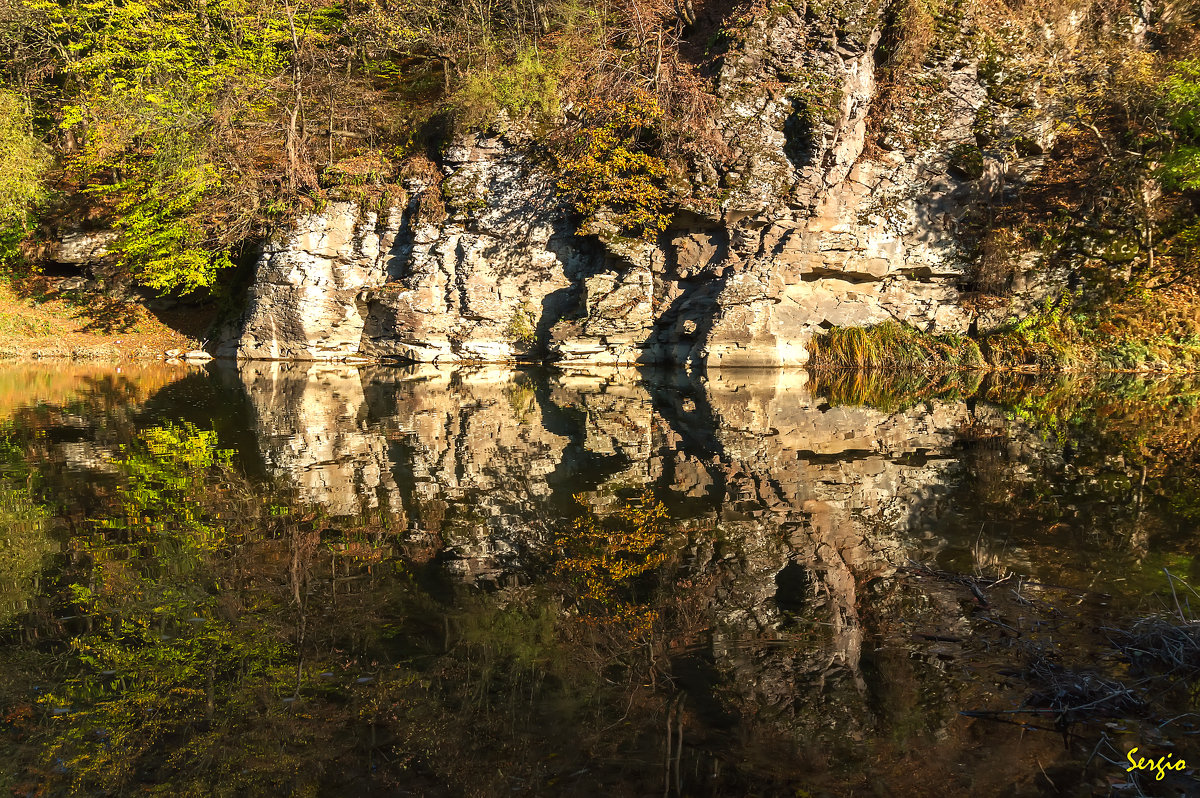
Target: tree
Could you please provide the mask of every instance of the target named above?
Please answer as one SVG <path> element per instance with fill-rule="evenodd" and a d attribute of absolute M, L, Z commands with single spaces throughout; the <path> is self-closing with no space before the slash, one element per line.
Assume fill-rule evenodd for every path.
<path fill-rule="evenodd" d="M 284 64 L 280 49 L 287 30 L 270 8 L 253 8 L 234 0 L 152 0 L 114 4 L 83 3 L 72 0 L 25 0 L 24 51 L 43 54 L 57 74 L 51 114 L 58 129 L 79 147 L 76 153 L 68 146 L 64 163 L 66 174 L 84 191 L 115 208 L 115 226 L 120 234 L 113 248 L 120 267 L 142 284 L 166 292 L 185 293 L 214 284 L 217 270 L 229 263 L 219 225 L 220 193 L 229 164 L 223 144 L 270 113 L 269 80 Z"/>
<path fill-rule="evenodd" d="M 0 261 L 11 255 L 13 241 L 21 239 L 29 228 L 31 212 L 44 197 L 45 192 L 42 180 L 51 162 L 49 152 L 32 132 L 30 115 L 26 106 L 16 94 L 0 89 Z"/>

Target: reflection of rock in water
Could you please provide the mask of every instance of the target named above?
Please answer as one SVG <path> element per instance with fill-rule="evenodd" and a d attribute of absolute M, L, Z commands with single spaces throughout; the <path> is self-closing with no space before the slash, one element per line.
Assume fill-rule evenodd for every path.
<path fill-rule="evenodd" d="M 714 655 L 717 666 L 733 671 L 739 684 L 757 701 L 785 715 L 823 726 L 837 721 L 854 727 L 866 722 L 866 687 L 861 665 L 864 634 L 859 587 L 874 579 L 889 576 L 905 561 L 913 511 L 947 489 L 949 472 L 956 464 L 951 452 L 956 429 L 969 415 L 965 404 L 941 404 L 891 413 L 865 407 L 831 407 L 805 389 L 802 377 L 781 373 L 764 380 L 737 373 L 720 375 L 706 389 L 718 462 L 708 469 L 714 482 L 725 486 L 718 514 L 719 539 L 729 542 L 713 550 L 707 567 L 721 572 L 726 596 L 715 607 Z M 821 713 L 800 713 L 801 706 L 815 702 L 823 704 Z M 850 691 L 829 689 L 843 681 Z"/>
<path fill-rule="evenodd" d="M 808 722 L 866 724 L 861 588 L 872 579 L 889 576 L 907 558 L 912 512 L 945 491 L 957 428 L 969 416 L 965 403 L 920 405 L 893 413 L 862 407 L 831 407 L 808 389 L 804 373 L 717 372 L 699 384 L 682 375 L 552 374 L 494 369 L 447 371 L 431 368 L 358 370 L 352 367 L 249 364 L 241 372 L 258 413 L 261 446 L 270 465 L 336 514 L 381 504 L 411 521 L 410 534 L 423 535 L 443 551 L 448 568 L 467 583 L 501 586 L 538 577 L 529 570 L 546 549 L 572 495 L 581 493 L 600 514 L 615 502 L 613 488 L 651 485 L 711 523 L 715 539 L 696 541 L 689 560 L 696 576 L 717 584 L 708 612 L 712 631 L 711 665 L 732 675 L 747 699 L 799 719 L 801 703 L 819 701 L 827 711 L 807 714 Z"/>
<path fill-rule="evenodd" d="M 548 480 L 563 458 L 569 439 L 553 429 L 556 425 L 544 416 L 533 382 L 507 369 L 450 372 L 430 369 L 371 371 L 367 380 L 371 420 L 388 431 L 389 438 L 400 441 L 402 455 L 393 464 L 399 480 L 412 482 L 404 501 L 416 533 L 439 537 L 446 547 L 450 569 L 469 582 L 503 583 L 520 571 L 520 553 L 545 542 L 544 506 L 552 491 Z"/>
<path fill-rule="evenodd" d="M 240 376 L 253 405 L 258 443 L 267 467 L 296 486 L 302 499 L 326 506 L 332 515 L 349 515 L 380 506 L 399 508 L 398 497 L 389 464 L 384 435 L 367 423 L 362 381 L 358 370 L 349 366 L 274 362 L 248 362 L 240 365 Z"/>
<path fill-rule="evenodd" d="M 240 373 L 256 410 L 260 447 L 269 466 L 292 481 L 307 499 L 325 504 L 336 515 L 377 507 L 408 514 L 418 529 L 448 536 L 448 543 L 481 558 L 493 549 L 506 555 L 537 543 L 523 538 L 582 490 L 593 504 L 611 500 L 611 493 L 596 488 L 652 485 L 709 507 L 723 530 L 749 548 L 755 538 L 779 552 L 760 588 L 766 592 L 788 561 L 805 562 L 814 573 L 847 568 L 874 573 L 888 569 L 889 555 L 899 550 L 911 510 L 943 485 L 955 428 L 967 416 L 965 405 L 937 405 L 890 413 L 863 407 L 831 407 L 807 391 L 805 373 L 744 371 L 716 376 L 699 386 L 677 376 L 643 381 L 627 372 L 580 375 L 517 372 L 501 368 L 449 371 L 432 368 L 361 370 L 352 366 L 247 362 Z M 770 601 L 756 600 L 744 611 L 730 610 L 729 620 L 765 628 L 781 622 Z"/>

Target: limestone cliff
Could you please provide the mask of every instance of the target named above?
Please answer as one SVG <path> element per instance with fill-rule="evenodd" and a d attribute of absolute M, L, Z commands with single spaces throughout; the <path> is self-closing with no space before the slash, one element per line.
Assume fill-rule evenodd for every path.
<path fill-rule="evenodd" d="M 515 126 L 459 138 L 442 156 L 440 179 L 408 179 L 402 196 L 382 212 L 369 212 L 352 202 L 333 202 L 267 247 L 260 261 L 246 314 L 220 351 L 241 358 L 338 360 L 361 357 L 425 362 L 547 360 L 564 365 L 658 363 L 698 366 L 771 366 L 804 364 L 814 331 L 897 320 L 928 330 L 961 332 L 1003 318 L 965 304 L 961 292 L 973 247 L 963 221 L 988 199 L 1018 189 L 1039 171 L 1053 129 L 1023 97 L 998 101 L 974 56 L 949 49 L 927 62 L 918 93 L 902 109 L 903 121 L 884 128 L 883 145 L 865 155 L 882 25 L 878 7 L 842 9 L 838 18 L 783 8 L 756 17 L 723 55 L 714 83 L 719 105 L 713 125 L 725 147 L 723 157 L 694 157 L 669 227 L 650 243 L 601 234 L 581 236 L 529 134 Z M 1021 148 L 1011 146 L 1018 117 Z M 1039 298 L 1032 285 L 1022 299 Z"/>

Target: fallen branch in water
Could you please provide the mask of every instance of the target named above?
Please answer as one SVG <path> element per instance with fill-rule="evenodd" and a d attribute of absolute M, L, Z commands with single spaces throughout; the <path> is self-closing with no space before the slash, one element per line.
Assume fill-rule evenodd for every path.
<path fill-rule="evenodd" d="M 1158 669 L 1172 674 L 1181 672 L 1190 677 L 1200 677 L 1200 622 L 1186 621 L 1180 624 L 1165 616 L 1153 616 L 1136 621 L 1129 629 L 1105 628 L 1112 645 L 1125 656 L 1136 669 L 1143 670 Z"/>

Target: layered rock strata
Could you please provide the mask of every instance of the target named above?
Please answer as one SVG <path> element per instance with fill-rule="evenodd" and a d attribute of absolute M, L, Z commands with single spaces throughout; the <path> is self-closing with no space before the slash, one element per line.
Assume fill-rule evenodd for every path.
<path fill-rule="evenodd" d="M 885 123 L 874 150 L 865 155 L 883 22 L 880 9 L 869 4 L 826 11 L 779 6 L 755 16 L 720 58 L 712 84 L 717 104 L 712 129 L 723 155 L 692 158 L 672 206 L 670 226 L 652 242 L 622 239 L 616 230 L 582 237 L 556 190 L 556 177 L 540 167 L 532 137 L 515 126 L 490 136 L 466 135 L 442 156 L 440 179 L 408 180 L 404 195 L 381 215 L 341 202 L 307 218 L 262 254 L 247 314 L 222 351 L 243 358 L 345 359 L 359 356 L 434 363 L 538 360 L 570 365 L 670 363 L 692 366 L 793 366 L 807 362 L 810 337 L 833 326 L 863 326 L 894 320 L 929 330 L 958 332 L 1003 321 L 1003 311 L 982 312 L 964 303 L 961 291 L 974 250 L 965 229 L 970 214 L 1010 195 L 1038 174 L 1055 130 L 1033 95 L 1000 101 L 973 55 L 949 45 L 932 56 L 915 80 L 918 90 Z M 1035 300 L 1050 287 L 1021 282 L 1023 300 Z"/>

